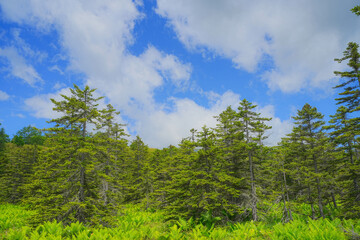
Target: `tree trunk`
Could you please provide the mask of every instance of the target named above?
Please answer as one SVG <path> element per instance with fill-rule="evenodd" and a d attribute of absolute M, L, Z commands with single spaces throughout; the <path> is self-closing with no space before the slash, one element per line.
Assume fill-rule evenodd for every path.
<path fill-rule="evenodd" d="M 312 219 L 315 219 L 315 212 L 313 204 L 313 201 L 311 195 L 311 189 L 309 184 L 308 187 L 308 199 L 310 206 L 311 204 L 312 215 Z"/>
<path fill-rule="evenodd" d="M 257 203 L 256 188 L 254 174 L 253 167 L 252 156 L 250 152 L 249 153 L 249 164 L 250 168 L 251 184 L 251 203 L 253 218 L 254 221 L 256 221 L 258 220 L 257 213 Z"/>
<path fill-rule="evenodd" d="M 332 190 L 331 194 L 332 200 L 335 208 L 337 208 L 337 205 L 334 193 Z"/>
<path fill-rule="evenodd" d="M 84 203 L 85 199 L 85 169 L 86 168 L 82 167 L 80 169 L 80 183 L 79 196 L 79 200 L 80 204 Z M 78 208 L 77 217 L 79 222 L 81 223 L 85 222 L 85 212 L 83 207 L 82 206 Z"/>
<path fill-rule="evenodd" d="M 325 218 L 323 210 L 323 205 L 322 201 L 320 180 L 317 176 L 316 178 L 317 187 L 318 195 L 318 203 L 320 214 L 322 218 Z M 314 163 L 315 173 L 317 174 L 318 172 L 317 161 L 315 156 L 313 154 Z"/>
<path fill-rule="evenodd" d="M 285 198 L 285 193 L 286 195 L 287 201 L 289 204 L 288 209 L 287 207 L 288 213 L 289 214 L 287 214 L 289 218 L 292 221 L 293 220 L 292 215 L 291 208 L 290 204 L 288 191 L 287 188 L 286 176 L 284 171 L 283 170 L 283 175 L 284 191 L 285 189 L 284 194 L 284 206 L 286 201 Z"/>

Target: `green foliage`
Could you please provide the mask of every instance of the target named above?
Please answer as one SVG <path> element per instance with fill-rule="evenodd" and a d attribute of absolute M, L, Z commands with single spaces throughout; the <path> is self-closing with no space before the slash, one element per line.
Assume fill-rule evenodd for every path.
<path fill-rule="evenodd" d="M 22 207 L 14 205 L 8 204 L 4 204 L 0 205 L 0 232 L 3 232 L 7 230 L 12 228 L 16 229 L 20 228 L 29 224 L 29 222 L 30 218 L 34 216 L 35 212 L 33 211 L 27 210 Z"/>
<path fill-rule="evenodd" d="M 24 144 L 37 145 L 43 145 L 45 138 L 42 134 L 40 130 L 34 127 L 29 125 L 30 126 L 27 126 L 18 131 L 12 140 L 13 143 L 19 146 L 23 146 Z"/>
<path fill-rule="evenodd" d="M 8 141 L 9 143 L 9 136 L 5 133 L 5 129 L 4 128 L 0 128 L 0 156 L 5 149 L 5 145 Z M 0 125 L 1 127 L 1 122 Z"/>
<path fill-rule="evenodd" d="M 352 11 L 352 12 L 359 16 L 360 14 L 360 6 L 356 6 L 350 10 Z"/>
<path fill-rule="evenodd" d="M 205 126 L 199 130 L 191 129 L 191 136 L 182 140 L 178 147 L 170 146 L 161 150 L 149 148 L 138 136 L 129 144 L 122 124 L 116 122 L 117 112 L 109 103 L 105 109 L 97 109 L 99 98 L 94 97 L 94 90 L 87 87 L 81 89 L 75 84 L 70 96 L 64 96 L 62 101 L 52 100 L 61 117 L 50 121 L 54 126 L 46 130 L 45 139 L 38 130 L 29 126 L 21 129 L 9 144 L 4 129 L 0 131 L 4 143 L 0 155 L 0 197 L 2 202 L 25 203 L 34 211 L 30 217 L 17 222 L 18 217 L 2 218 L 1 238 L 9 239 L 318 239 L 358 237 L 359 195 L 358 187 L 359 165 L 359 122 L 352 116 L 358 109 L 350 105 L 340 107 L 328 126 L 324 127 L 323 115 L 307 103 L 293 118 L 295 122 L 293 130 L 276 148 L 262 145 L 269 127 L 265 124 L 268 120 L 255 111 L 256 106 L 246 100 L 241 101 L 236 111 L 229 107 L 215 118 L 219 124 L 213 129 Z M 45 140 L 42 145 L 35 136 Z M 339 217 L 354 218 L 340 221 Z"/>
<path fill-rule="evenodd" d="M 359 142 L 360 130 L 360 119 L 359 115 L 360 111 L 360 60 L 359 45 L 354 42 L 349 42 L 347 47 L 343 54 L 343 58 L 334 60 L 340 62 L 347 61 L 347 64 L 350 69 L 344 72 L 334 71 L 336 75 L 341 77 L 341 83 L 334 88 L 341 88 L 343 91 L 339 93 L 340 97 L 336 99 L 338 104 L 342 104 L 338 109 L 335 115 L 331 116 L 330 124 L 328 128 L 332 130 L 331 134 L 334 142 L 338 146 L 338 150 L 343 153 L 343 158 L 339 159 L 345 166 L 342 171 L 340 180 L 344 189 L 345 196 L 342 200 L 346 211 L 344 215 L 348 217 L 358 217 L 360 214 L 360 159 L 359 154 L 360 146 Z M 359 12 L 359 5 L 351 10 L 358 15 Z"/>
<path fill-rule="evenodd" d="M 54 110 L 63 114 L 58 119 L 52 119 L 50 122 L 55 124 L 54 127 L 47 129 L 48 134 L 44 149 L 36 166 L 36 170 L 31 182 L 26 186 L 27 192 L 25 201 L 38 211 L 38 216 L 35 220 L 40 222 L 54 220 L 63 221 L 67 223 L 78 221 L 83 223 L 102 224 L 108 224 L 112 215 L 114 215 L 112 205 L 107 203 L 112 202 L 105 199 L 100 195 L 105 191 L 100 187 L 104 178 L 110 178 L 109 173 L 104 175 L 103 168 L 109 166 L 103 166 L 104 162 L 98 155 L 102 150 L 101 144 L 105 139 L 98 137 L 93 137 L 88 124 L 100 125 L 104 118 L 109 118 L 105 111 L 101 113 L 97 108 L 98 102 L 102 97 L 96 99 L 93 95 L 95 89 L 91 89 L 87 86 L 82 90 L 75 84 L 70 96 L 62 95 L 63 101 L 52 100 L 55 106 Z"/>
<path fill-rule="evenodd" d="M 66 226 L 59 222 L 54 221 L 50 222 L 45 222 L 31 229 L 28 220 L 33 216 L 34 212 L 26 210 L 22 207 L 11 205 L 0 205 L 0 239 L 70 239 L 125 239 L 310 239 L 355 239 L 359 237 L 360 229 L 360 220 L 344 220 L 336 219 L 332 220 L 326 219 L 313 220 L 307 217 L 302 217 L 286 224 L 280 223 L 257 222 L 233 223 L 228 226 L 208 227 L 200 223 L 196 224 L 193 219 L 186 220 L 180 219 L 174 224 L 170 222 L 165 222 L 164 212 L 160 211 L 153 211 L 144 209 L 138 205 L 125 205 L 120 207 L 119 214 L 113 227 L 111 228 L 86 226 L 78 222 L 72 223 Z M 271 213 L 271 215 L 276 215 L 276 213 Z"/>
<path fill-rule="evenodd" d="M 24 195 L 26 189 L 26 185 L 31 181 L 31 178 L 34 173 L 34 166 L 37 162 L 39 154 L 41 148 L 37 146 L 27 145 L 19 146 L 9 142 L 6 146 L 6 150 L 4 153 L 4 161 L 2 162 L 3 170 L 0 176 L 0 200 L 4 202 L 13 203 L 17 203 L 21 201 Z"/>

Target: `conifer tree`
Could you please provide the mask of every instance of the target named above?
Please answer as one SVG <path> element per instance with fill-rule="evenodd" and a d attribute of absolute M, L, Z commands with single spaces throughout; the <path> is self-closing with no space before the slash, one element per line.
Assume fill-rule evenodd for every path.
<path fill-rule="evenodd" d="M 283 204 L 283 214 L 282 219 L 285 223 L 293 220 L 292 214 L 292 210 L 290 198 L 290 190 L 288 181 L 290 173 L 288 163 L 287 161 L 289 153 L 292 152 L 288 148 L 286 140 L 284 139 L 279 146 L 270 148 L 272 149 L 268 153 L 268 155 L 262 165 L 262 169 L 261 173 L 267 178 L 266 186 L 268 194 L 267 199 L 276 202 L 276 203 L 281 201 Z"/>
<path fill-rule="evenodd" d="M 43 145 L 45 138 L 42 134 L 40 130 L 30 125 L 28 126 L 27 126 L 18 131 L 14 137 L 13 136 L 12 142 L 13 142 L 18 145 L 22 145 L 26 144 L 33 145 Z"/>
<path fill-rule="evenodd" d="M 349 42 L 342 58 L 334 60 L 340 62 L 347 61 L 347 66 L 351 69 L 343 72 L 337 71 L 333 72 L 338 76 L 339 76 L 342 83 L 334 87 L 337 88 L 343 88 L 343 92 L 339 93 L 340 97 L 336 99 L 338 104 L 341 104 L 336 113 L 331 119 L 329 128 L 333 130 L 332 135 L 334 141 L 343 152 L 347 160 L 344 162 L 346 166 L 346 170 L 342 177 L 343 181 L 352 182 L 346 186 L 347 197 L 344 199 L 345 203 L 345 207 L 348 211 L 348 216 L 352 215 L 352 211 L 355 215 L 360 213 L 360 188 L 359 184 L 360 180 L 360 158 L 359 154 L 360 150 L 359 138 L 360 134 L 360 119 L 359 115 L 360 111 L 360 54 L 358 50 L 359 46 L 357 43 Z M 353 11 L 358 15 L 358 7 L 354 7 Z"/>
<path fill-rule="evenodd" d="M 93 137 L 88 124 L 98 124 L 102 116 L 97 108 L 98 102 L 102 97 L 96 99 L 93 95 L 95 89 L 91 89 L 87 86 L 82 90 L 76 85 L 73 86 L 70 96 L 62 95 L 63 101 L 50 100 L 55 104 L 54 110 L 62 114 L 59 118 L 53 119 L 49 122 L 54 124 L 54 127 L 47 129 L 48 133 L 46 148 L 42 154 L 33 180 L 29 188 L 28 203 L 34 206 L 41 215 L 41 220 L 57 219 L 66 223 L 77 221 L 84 223 L 99 223 L 106 224 L 106 218 L 109 214 L 109 209 L 107 209 L 99 194 L 100 179 L 97 167 L 99 163 L 95 157 L 97 152 L 96 138 Z"/>
<path fill-rule="evenodd" d="M 249 203 L 252 210 L 252 217 L 254 221 L 258 221 L 257 205 L 258 199 L 256 187 L 256 182 L 255 173 L 256 169 L 257 161 L 261 156 L 259 156 L 260 151 L 262 148 L 262 140 L 265 139 L 264 134 L 266 130 L 271 128 L 263 122 L 271 120 L 268 118 L 264 118 L 260 117 L 260 113 L 257 113 L 252 110 L 257 107 L 245 99 L 240 102 L 240 106 L 238 108 L 238 116 L 239 120 L 238 125 L 239 129 L 243 132 L 244 136 L 244 141 L 240 142 L 239 144 L 243 149 L 244 152 L 246 152 L 247 156 L 249 171 L 250 199 Z"/>
<path fill-rule="evenodd" d="M 129 157 L 129 152 L 126 139 L 123 137 L 128 136 L 123 127 L 126 125 L 117 123 L 115 119 L 120 113 L 115 110 L 111 104 L 107 104 L 107 108 L 99 111 L 102 116 L 97 127 L 98 130 L 103 130 L 103 132 L 99 132 L 93 137 L 96 137 L 98 144 L 97 158 L 99 161 L 99 168 L 101 180 L 100 193 L 101 196 L 105 205 L 111 204 L 116 205 L 122 201 L 123 191 L 121 181 L 121 175 L 124 174 L 124 163 L 126 158 Z"/>
<path fill-rule="evenodd" d="M 241 185 L 241 179 L 234 178 L 229 171 L 229 164 L 222 156 L 221 150 L 217 144 L 217 140 L 214 131 L 204 126 L 201 131 L 192 130 L 193 136 L 182 140 L 179 150 L 169 157 L 169 176 L 168 185 L 166 191 L 166 209 L 170 217 L 175 218 L 179 216 L 187 218 L 193 217 L 198 218 L 202 216 L 206 217 L 215 218 L 224 217 L 224 212 L 228 220 L 233 215 L 239 214 L 241 209 L 239 205 L 230 200 L 236 198 L 240 193 L 234 186 Z"/>
<path fill-rule="evenodd" d="M 4 196 L 5 190 L 4 190 L 7 186 L 6 187 L 5 179 L 6 167 L 8 163 L 8 159 L 5 154 L 6 147 L 8 142 L 9 142 L 9 137 L 5 132 L 4 128 L 0 128 L 0 201 L 4 201 L 4 197 L 6 199 Z M 0 125 L 1 127 L 1 122 Z"/>
<path fill-rule="evenodd" d="M 33 169 L 37 162 L 39 154 L 39 150 L 37 146 L 28 145 L 28 144 L 21 146 L 12 143 L 8 143 L 4 156 L 7 160 L 4 166 L 4 171 L 1 180 L 1 184 L 2 186 L 0 195 L 3 200 L 4 201 L 15 204 L 20 203 L 23 198 L 26 184 L 28 184 L 33 174 Z"/>
<path fill-rule="evenodd" d="M 348 61 L 347 65 L 350 67 L 350 71 L 343 71 L 345 72 L 335 71 L 334 74 L 342 78 L 343 82 L 334 88 L 344 88 L 343 92 L 339 93 L 340 97 L 336 99 L 338 104 L 344 104 L 348 107 L 349 112 L 360 111 L 360 54 L 358 51 L 359 45 L 353 42 L 349 42 L 348 46 L 344 52 L 344 56 L 339 59 L 334 60 L 340 63 L 347 60 Z"/>
<path fill-rule="evenodd" d="M 290 147 L 295 154 L 293 161 L 293 167 L 296 174 L 297 181 L 301 182 L 302 189 L 307 191 L 307 199 L 312 209 L 312 217 L 315 218 L 314 197 L 317 198 L 317 203 L 321 217 L 324 217 L 324 208 L 323 204 L 324 188 L 324 178 L 327 174 L 325 170 L 327 166 L 326 165 L 327 153 L 326 148 L 328 140 L 323 130 L 324 121 L 323 120 L 323 115 L 317 111 L 316 107 L 312 107 L 308 104 L 305 104 L 302 109 L 298 111 L 297 115 L 292 118 L 296 121 L 292 133 L 288 135 L 289 137 Z"/>
<path fill-rule="evenodd" d="M 348 117 L 349 113 L 348 108 L 344 106 L 340 106 L 335 114 L 331 116 L 330 124 L 326 128 L 331 130 L 330 135 L 332 140 L 337 147 L 338 155 L 337 153 L 337 158 L 341 165 L 337 167 L 338 171 L 338 177 L 344 185 L 343 184 L 343 189 L 345 189 L 343 200 L 345 209 L 348 210 L 347 216 L 355 215 L 360 212 L 360 188 L 359 184 L 360 180 L 360 169 L 358 151 L 358 145 L 357 141 L 360 124 L 355 122 L 356 119 L 349 119 Z"/>
<path fill-rule="evenodd" d="M 129 161 L 126 165 L 127 171 L 126 175 L 128 179 L 127 187 L 129 192 L 126 201 L 130 201 L 136 203 L 140 202 L 145 201 L 146 207 L 149 207 L 150 201 L 150 197 L 154 190 L 153 184 L 154 182 L 155 174 L 153 170 L 150 165 L 151 156 L 149 150 L 149 146 L 145 145 L 141 138 L 138 135 L 135 140 L 130 144 L 130 148 L 132 152 L 132 156 Z"/>
<path fill-rule="evenodd" d="M 243 179 L 248 179 L 248 169 L 247 158 L 248 154 L 244 150 L 243 145 L 245 137 L 245 133 L 242 127 L 242 123 L 240 122 L 238 113 L 229 106 L 226 110 L 219 114 L 219 116 L 215 116 L 218 122 L 217 126 L 215 130 L 217 135 L 217 144 L 220 148 L 220 157 L 223 158 L 225 170 L 229 176 L 227 183 L 230 189 L 231 188 L 240 193 L 235 195 L 233 191 L 223 197 L 232 205 L 240 206 L 242 210 L 245 210 L 241 215 L 234 215 L 234 219 L 246 218 L 248 214 L 246 208 L 248 205 L 250 197 L 247 190 L 249 188 Z"/>

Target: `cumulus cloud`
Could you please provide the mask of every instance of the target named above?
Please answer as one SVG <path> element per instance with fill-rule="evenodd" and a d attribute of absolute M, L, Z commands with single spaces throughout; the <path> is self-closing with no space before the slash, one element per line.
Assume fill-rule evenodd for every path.
<path fill-rule="evenodd" d="M 2 1 L 2 7 L 5 17 L 21 24 L 30 24 L 44 31 L 53 28 L 59 32 L 61 45 L 69 60 L 71 70 L 86 74 L 86 83 L 108 97 L 112 103 L 126 115 L 136 121 L 136 126 L 145 121 L 140 113 L 147 112 L 150 117 L 162 112 L 161 103 L 156 103 L 154 99 L 154 90 L 168 82 L 181 90 L 188 86 L 192 69 L 189 64 L 181 62 L 176 56 L 162 52 L 150 45 L 140 56 L 131 55 L 127 50 L 128 46 L 134 41 L 132 33 L 136 21 L 141 20 L 143 16 L 139 11 L 135 2 L 129 0 L 119 1 L 58 1 L 42 2 L 34 0 L 26 2 L 27 7 L 25 11 L 20 5 L 26 4 L 22 1 Z M 25 103 L 34 113 L 38 117 L 52 117 L 51 109 L 48 105 L 48 99 L 55 96 L 51 94 L 45 94 L 28 99 Z M 135 129 L 135 131 L 146 138 L 143 128 Z M 154 137 L 149 142 L 158 141 Z M 151 125 L 146 126 L 151 129 Z"/>
<path fill-rule="evenodd" d="M 270 118 L 272 119 L 267 123 L 267 125 L 272 127 L 271 129 L 267 131 L 266 135 L 269 138 L 265 139 L 264 144 L 268 145 L 269 146 L 274 146 L 281 141 L 281 137 L 285 137 L 285 135 L 291 132 L 294 125 L 291 119 L 285 120 L 281 120 L 280 118 L 276 117 L 275 111 L 275 107 L 272 105 L 268 105 L 261 107 L 260 105 L 257 109 L 257 112 L 261 114 L 261 117 Z"/>
<path fill-rule="evenodd" d="M 190 49 L 212 52 L 221 56 L 231 59 L 235 66 L 251 72 L 256 71 L 259 65 L 270 58 L 273 62 L 274 67 L 263 74 L 263 79 L 268 85 L 271 90 L 280 90 L 284 92 L 296 92 L 307 87 L 318 88 L 324 88 L 329 87 L 328 81 L 334 77 L 333 72 L 340 66 L 332 60 L 342 55 L 342 51 L 346 48 L 347 42 L 359 39 L 360 19 L 348 11 L 355 5 L 350 1 L 327 0 L 315 1 L 308 0 L 302 1 L 288 1 L 284 0 L 270 1 L 265 0 L 255 1 L 234 1 L 230 0 L 220 1 L 201 0 L 197 1 L 186 0 L 182 1 L 157 0 L 157 13 L 166 18 L 182 43 Z"/>
<path fill-rule="evenodd" d="M 14 76 L 21 79 L 34 88 L 37 83 L 42 83 L 43 81 L 42 79 L 34 68 L 29 64 L 26 61 L 22 56 L 18 54 L 17 50 L 13 47 L 7 47 L 0 49 L 0 57 L 3 57 L 7 59 L 9 67 L 9 72 Z"/>
<path fill-rule="evenodd" d="M 50 119 L 57 118 L 61 116 L 61 113 L 60 113 L 53 111 L 54 106 L 55 107 L 52 103 L 50 99 L 55 99 L 56 101 L 60 101 L 64 99 L 60 96 L 62 95 L 60 94 L 70 96 L 70 92 L 68 88 L 64 88 L 54 93 L 44 94 L 34 96 L 25 100 L 25 105 L 29 111 L 31 111 L 35 117 L 39 118 L 43 118 Z"/>
<path fill-rule="evenodd" d="M 155 102 L 154 91 L 168 83 L 181 90 L 186 89 L 189 85 L 192 68 L 190 64 L 183 62 L 175 56 L 161 51 L 150 45 L 139 55 L 132 55 L 127 48 L 135 41 L 132 32 L 136 22 L 141 20 L 144 16 L 138 9 L 138 1 L 125 0 L 119 1 L 104 0 L 100 1 L 94 0 L 64 0 L 60 1 L 16 0 L 12 1 L 0 0 L 3 16 L 7 19 L 21 24 L 34 26 L 40 31 L 56 30 L 60 38 L 61 58 L 53 59 L 55 65 L 58 60 L 66 60 L 69 64 L 68 69 L 85 75 L 85 83 L 98 90 L 99 94 L 107 96 L 112 104 L 128 117 L 135 122 L 129 126 L 131 131 L 140 135 L 149 146 L 160 147 L 178 143 L 180 139 L 187 136 L 189 129 L 194 128 L 200 129 L 205 124 L 211 127 L 215 126 L 216 122 L 213 116 L 217 115 L 229 105 L 237 105 L 240 96 L 230 91 L 220 94 L 214 92 L 205 94 L 209 97 L 210 107 L 204 107 L 190 99 L 173 98 L 160 102 Z M 264 53 L 274 51 L 269 43 L 263 36 L 261 31 L 249 26 L 233 35 L 235 25 L 233 19 L 225 19 L 222 15 L 236 16 L 238 9 L 228 4 L 217 5 L 216 1 L 210 1 L 210 7 L 202 9 L 209 1 L 190 1 L 194 8 L 185 9 L 182 1 L 175 1 L 173 6 L 183 10 L 185 15 L 178 14 L 177 20 L 172 21 L 180 39 L 190 48 L 204 47 L 220 55 L 231 58 L 236 66 L 249 70 L 255 70 Z M 59 91 L 52 93 L 38 95 L 24 101 L 27 107 L 37 118 L 54 118 L 60 116 L 52 110 L 53 107 L 49 99 L 54 98 L 59 100 L 60 94 L 69 94 L 68 90 L 60 89 L 63 85 L 54 85 Z M 158 12 L 171 19 L 173 15 L 159 3 Z M 251 41 L 242 36 L 247 36 L 251 33 L 256 33 Z M 251 17 L 254 21 L 261 16 L 261 12 Z M 165 109 L 164 105 L 171 103 L 171 109 Z M 243 16 L 243 21 L 247 20 L 247 16 Z M 243 47 L 234 47 L 235 43 Z M 283 123 L 278 119 L 279 126 Z M 185 34 L 179 29 L 185 29 Z M 59 71 L 54 66 L 52 70 Z M 200 17 L 205 18 L 199 22 Z M 188 27 L 182 28 L 183 24 Z"/>
<path fill-rule="evenodd" d="M 55 28 L 60 34 L 62 46 L 68 55 L 71 69 L 86 74 L 90 85 L 97 88 L 110 97 L 114 97 L 119 106 L 126 105 L 129 99 L 135 99 L 142 104 L 152 102 L 152 91 L 163 84 L 163 79 L 168 79 L 176 85 L 181 86 L 189 79 L 191 68 L 188 64 L 181 63 L 175 56 L 163 53 L 151 46 L 140 56 L 135 56 L 128 53 L 127 48 L 133 41 L 132 31 L 136 22 L 144 16 L 138 11 L 136 3 L 130 0 L 118 1 L 70 1 L 26 1 L 28 8 L 22 10 L 23 1 L 2 1 L 2 6 L 5 17 L 15 22 L 34 25 L 41 29 Z"/>
<path fill-rule="evenodd" d="M 157 110 L 149 112 L 138 112 L 137 118 L 141 119 L 135 127 L 141 134 L 145 142 L 151 142 L 151 146 L 156 147 L 162 147 L 170 145 L 177 145 L 181 139 L 189 136 L 190 129 L 201 129 L 202 126 L 215 127 L 216 125 L 216 120 L 214 117 L 222 112 L 226 107 L 230 105 L 234 106 L 238 104 L 240 100 L 239 95 L 232 92 L 233 91 L 228 91 L 223 94 L 218 96 L 216 100 L 215 99 L 209 108 L 201 106 L 192 100 L 187 98 L 183 99 L 173 98 L 171 100 L 174 106 L 171 112 L 167 112 L 163 110 Z"/>
<path fill-rule="evenodd" d="M 4 101 L 8 99 L 9 99 L 10 96 L 5 92 L 0 90 L 0 101 Z"/>

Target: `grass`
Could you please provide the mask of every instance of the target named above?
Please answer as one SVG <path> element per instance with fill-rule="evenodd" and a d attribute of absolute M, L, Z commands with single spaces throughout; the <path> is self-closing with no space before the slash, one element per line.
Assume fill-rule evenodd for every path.
<path fill-rule="evenodd" d="M 165 215 L 160 211 L 145 210 L 138 206 L 132 205 L 121 206 L 115 228 L 93 227 L 89 227 L 79 223 L 73 223 L 67 226 L 55 221 L 51 222 L 46 222 L 34 228 L 29 228 L 29 221 L 34 213 L 22 207 L 13 205 L 5 204 L 7 205 L 0 205 L 0 239 L 86 239 L 100 240 L 105 239 L 157 239 L 161 240 L 174 239 L 282 239 L 307 239 L 311 240 L 322 239 L 340 239 L 358 239 L 360 232 L 360 220 L 321 219 L 313 220 L 307 217 L 298 218 L 290 223 L 249 222 L 230 224 L 227 226 L 210 227 L 202 224 L 197 224 L 192 219 L 188 220 L 179 219 L 179 221 L 170 223 L 165 221 Z"/>

